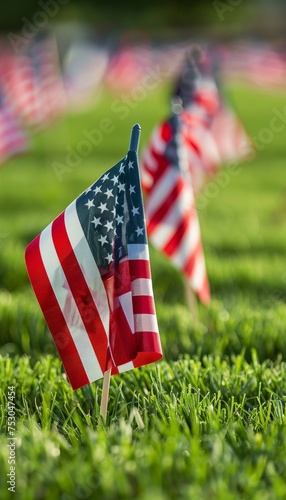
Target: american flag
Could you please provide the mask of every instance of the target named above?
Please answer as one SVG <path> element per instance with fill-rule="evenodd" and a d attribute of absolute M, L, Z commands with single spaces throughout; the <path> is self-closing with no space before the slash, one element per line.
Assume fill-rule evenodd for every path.
<path fill-rule="evenodd" d="M 219 79 L 218 65 L 211 59 L 210 54 L 203 53 L 201 60 L 195 61 L 193 57 L 188 57 L 181 75 L 176 86 L 173 96 L 180 100 L 182 109 L 180 116 L 182 136 L 187 148 L 189 165 L 192 175 L 195 193 L 201 190 L 208 179 L 218 172 L 219 168 L 229 162 L 244 160 L 251 144 L 250 140 L 241 122 L 225 100 Z"/>
<path fill-rule="evenodd" d="M 246 160 L 247 154 L 252 148 L 252 142 L 242 122 L 231 108 L 222 103 L 219 110 L 213 118 L 210 127 L 210 131 L 217 147 L 221 165 L 226 164 L 229 162 L 238 162 Z"/>
<path fill-rule="evenodd" d="M 26 134 L 22 128 L 21 124 L 13 111 L 7 104 L 0 87 L 0 164 L 2 164 L 10 157 L 17 154 L 27 151 L 29 147 L 29 143 L 28 138 Z"/>
<path fill-rule="evenodd" d="M 199 53 L 196 51 L 191 51 L 187 56 L 179 77 L 175 85 L 172 97 L 173 105 L 180 106 L 180 131 L 187 153 L 189 168 L 192 175 L 193 185 L 195 193 L 200 191 L 209 177 L 216 173 L 221 164 L 221 160 L 217 144 L 210 128 L 213 118 L 218 111 L 220 104 L 220 97 L 218 88 L 214 79 L 210 72 L 210 63 L 208 55 L 206 51 Z"/>
<path fill-rule="evenodd" d="M 210 299 L 210 293 L 201 238 L 198 215 L 195 206 L 193 187 L 186 154 L 186 149 L 181 139 L 179 127 L 179 118 L 175 114 L 168 120 L 163 122 L 154 131 L 149 144 L 143 153 L 141 159 L 142 185 L 146 192 L 145 207 L 148 235 L 152 244 L 168 256 L 176 267 L 182 271 L 191 287 L 203 302 L 207 303 Z"/>
<path fill-rule="evenodd" d="M 66 99 L 65 90 L 58 63 L 57 56 L 57 49 L 54 40 L 50 39 L 36 41 L 26 54 L 10 57 L 9 65 L 6 68 L 3 75 L 3 80 L 5 87 L 5 91 L 10 104 L 14 107 L 17 112 L 27 124 L 36 127 L 42 127 L 48 124 L 66 109 Z"/>
<path fill-rule="evenodd" d="M 103 377 L 105 371 L 110 368 L 112 375 L 159 360 L 162 354 L 154 302 L 142 198 L 137 159 L 137 153 L 129 151 L 127 156 L 103 175 L 73 202 L 46 228 L 26 248 L 26 264 L 31 283 L 62 360 L 72 387 L 76 389 Z"/>
<path fill-rule="evenodd" d="M 195 194 L 201 190 L 205 184 L 206 180 L 217 172 L 221 164 L 221 159 L 217 143 L 210 126 L 211 120 L 208 114 L 201 104 L 195 103 L 180 112 L 181 135 L 186 149 L 188 165 L 192 176 Z"/>
<path fill-rule="evenodd" d="M 105 78 L 105 85 L 115 93 L 124 92 L 129 92 L 136 88 L 137 85 L 141 85 L 143 79 L 146 74 L 146 71 L 152 67 L 152 53 L 150 47 L 144 45 L 136 47 L 128 46 L 120 47 L 111 55 Z"/>
<path fill-rule="evenodd" d="M 237 44 L 219 47 L 220 63 L 225 80 L 238 85 L 244 84 L 252 86 L 261 91 L 267 91 L 274 92 L 285 91 L 286 73 L 286 61 L 284 52 L 279 50 L 270 44 L 266 43 L 252 42 L 248 43 L 246 42 Z"/>

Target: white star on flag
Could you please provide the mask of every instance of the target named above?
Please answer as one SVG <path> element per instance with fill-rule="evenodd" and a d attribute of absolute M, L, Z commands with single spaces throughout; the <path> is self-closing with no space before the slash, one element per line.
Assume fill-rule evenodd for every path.
<path fill-rule="evenodd" d="M 101 186 L 96 186 L 94 190 L 93 190 L 95 194 L 95 195 L 99 193 L 100 192 L 101 194 L 102 190 L 101 192 Z"/>
<path fill-rule="evenodd" d="M 95 228 L 99 225 L 101 224 L 100 219 L 101 218 L 97 218 L 95 216 L 91 222 L 93 225 L 94 223 L 94 228 Z"/>
<path fill-rule="evenodd" d="M 89 210 L 91 207 L 95 207 L 94 206 L 93 200 L 88 200 L 86 204 L 85 204 L 88 208 Z"/>
<path fill-rule="evenodd" d="M 117 215 L 116 220 L 118 225 L 119 224 L 123 224 L 123 216 L 121 216 Z"/>
<path fill-rule="evenodd" d="M 108 200 L 110 197 L 114 197 L 114 195 L 111 189 L 107 189 L 105 193 L 103 193 L 107 196 Z"/>
<path fill-rule="evenodd" d="M 137 236 L 142 235 L 143 235 L 143 228 L 139 228 L 137 225 L 137 229 L 135 231 L 137 234 Z"/>
<path fill-rule="evenodd" d="M 110 264 L 113 260 L 112 254 L 108 254 L 106 258 L 105 256 L 105 259 L 108 260 L 108 264 Z"/>
<path fill-rule="evenodd" d="M 132 211 L 133 216 L 137 214 L 138 216 L 139 214 L 139 207 L 137 208 L 133 206 Z"/>
<path fill-rule="evenodd" d="M 114 185 L 118 183 L 118 178 L 119 176 L 114 175 L 112 179 L 110 180 L 112 180 Z"/>
<path fill-rule="evenodd" d="M 103 245 L 108 243 L 107 240 L 107 236 L 105 236 L 101 235 L 101 237 L 97 240 L 101 243 L 102 247 Z"/>
<path fill-rule="evenodd" d="M 107 205 L 105 202 L 103 205 L 102 201 L 99 206 L 99 208 L 101 211 L 101 213 L 105 211 L 108 211 L 107 206 Z"/>
<path fill-rule="evenodd" d="M 107 221 L 107 223 L 103 226 L 107 228 L 107 232 L 108 231 L 113 229 L 113 222 L 111 221 Z"/>

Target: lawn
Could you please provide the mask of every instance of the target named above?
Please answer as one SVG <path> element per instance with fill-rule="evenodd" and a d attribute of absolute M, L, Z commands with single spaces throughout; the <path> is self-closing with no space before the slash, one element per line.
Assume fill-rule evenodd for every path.
<path fill-rule="evenodd" d="M 99 415 L 102 380 L 73 392 L 63 372 L 62 365 L 28 280 L 24 262 L 24 252 L 28 243 L 102 173 L 126 154 L 132 125 L 138 121 L 142 127 L 140 153 L 157 122 L 168 113 L 169 86 L 160 86 L 140 102 L 132 102 L 124 119 L 114 111 L 117 97 L 102 90 L 92 106 L 80 113 L 71 111 L 46 130 L 32 135 L 32 148 L 28 154 L 13 159 L 0 169 L 0 320 L 1 336 L 0 359 L 1 386 L 0 393 L 0 469 L 0 499 L 13 498 L 7 483 L 12 451 L 9 447 L 8 422 L 9 400 L 15 403 L 16 431 L 16 491 L 14 498 L 29 500 L 126 499 L 259 500 L 286 499 L 286 272 L 285 131 L 276 132 L 267 143 L 261 144 L 262 129 L 269 128 L 274 109 L 283 110 L 285 97 L 250 89 L 234 87 L 227 89 L 230 99 L 260 149 L 252 160 L 240 165 L 224 185 L 222 172 L 197 200 L 206 261 L 213 299 L 209 306 L 199 305 L 199 318 L 194 320 L 187 306 L 182 277 L 162 255 L 150 247 L 154 294 L 164 357 L 160 362 L 112 377 L 106 426 Z M 87 130 L 100 139 L 88 155 L 74 158 L 74 164 L 66 157 L 76 151 Z M 108 122 L 108 132 L 102 132 Z"/>

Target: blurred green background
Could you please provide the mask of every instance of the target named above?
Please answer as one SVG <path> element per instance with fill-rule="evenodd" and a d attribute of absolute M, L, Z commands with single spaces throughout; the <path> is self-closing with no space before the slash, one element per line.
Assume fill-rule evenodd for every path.
<path fill-rule="evenodd" d="M 10 2 L 3 2 L 1 6 L 0 31 L 5 32 L 13 30 L 21 30 L 26 22 L 33 22 L 33 18 L 40 20 L 37 15 L 40 11 L 57 13 L 50 16 L 55 17 L 56 21 L 74 21 L 91 23 L 94 28 L 103 33 L 124 29 L 143 30 L 140 34 L 144 35 L 144 30 L 149 33 L 155 34 L 161 31 L 167 32 L 171 35 L 179 32 L 194 35 L 234 37 L 238 35 L 251 36 L 284 37 L 286 22 L 286 3 L 282 0 L 228 0 L 224 1 L 214 0 L 201 0 L 200 2 L 188 0 L 183 0 L 178 3 L 146 0 L 142 2 L 109 0 L 108 2 L 95 2 L 91 0 L 42 0 L 38 1 L 30 0 L 14 0 L 12 9 Z"/>

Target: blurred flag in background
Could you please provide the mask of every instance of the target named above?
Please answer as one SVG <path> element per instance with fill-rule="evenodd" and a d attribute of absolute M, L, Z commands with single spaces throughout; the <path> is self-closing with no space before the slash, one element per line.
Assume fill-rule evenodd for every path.
<path fill-rule="evenodd" d="M 183 137 L 187 147 L 189 164 L 189 168 L 192 174 L 195 192 L 200 191 L 204 186 L 205 182 L 230 161 L 243 161 L 250 144 L 250 140 L 241 122 L 235 113 L 227 103 L 220 78 L 219 62 L 215 51 L 209 52 L 205 49 L 192 49 L 187 56 L 176 85 L 172 96 L 174 104 L 180 113 Z"/>
<path fill-rule="evenodd" d="M 28 47 L 24 54 L 19 55 L 7 54 L 1 70 L 5 93 L 10 106 L 14 108 L 26 125 L 38 128 L 45 127 L 66 110 L 66 97 L 64 85 L 59 66 L 58 55 L 56 42 L 54 36 L 42 39 L 36 40 Z"/>
<path fill-rule="evenodd" d="M 30 145 L 28 138 L 25 132 L 22 127 L 21 123 L 17 116 L 7 103 L 4 95 L 0 88 L 0 164 L 4 164 L 7 159 L 17 154 L 22 153 L 28 150 Z"/>
<path fill-rule="evenodd" d="M 141 159 L 142 185 L 146 193 L 145 206 L 148 235 L 152 244 L 166 255 L 171 261 L 185 276 L 191 287 L 203 302 L 207 303 L 210 299 L 210 293 L 201 238 L 198 215 L 196 210 L 191 173 L 188 166 L 188 158 L 185 144 L 182 138 L 180 127 L 180 117 L 174 114 L 170 119 L 162 122 L 154 131 L 149 143 L 143 152 Z"/>

